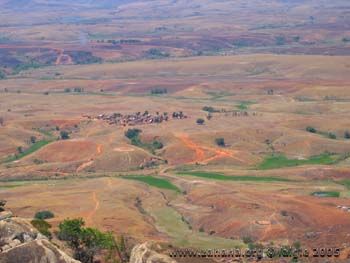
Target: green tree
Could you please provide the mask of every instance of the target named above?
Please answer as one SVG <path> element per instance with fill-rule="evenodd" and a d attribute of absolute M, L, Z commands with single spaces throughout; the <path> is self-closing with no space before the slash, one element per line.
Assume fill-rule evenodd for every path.
<path fill-rule="evenodd" d="M 350 139 L 350 132 L 349 131 L 345 131 L 344 136 L 345 139 Z"/>
<path fill-rule="evenodd" d="M 306 128 L 306 132 L 307 131 L 311 133 L 317 133 L 317 130 L 313 127 L 309 126 Z"/>
<path fill-rule="evenodd" d="M 64 140 L 71 138 L 69 137 L 69 133 L 66 131 L 61 131 L 60 134 L 61 139 Z"/>
<path fill-rule="evenodd" d="M 216 138 L 215 141 L 217 145 L 221 147 L 225 147 L 226 143 L 225 145 L 225 139 L 223 138 Z"/>
<path fill-rule="evenodd" d="M 205 120 L 201 118 L 198 118 L 196 122 L 198 125 L 203 125 L 205 122 Z"/>
<path fill-rule="evenodd" d="M 5 206 L 7 202 L 4 200 L 0 200 L 0 212 L 6 211 L 5 210 Z"/>
<path fill-rule="evenodd" d="M 33 144 L 35 144 L 37 139 L 35 136 L 31 136 L 30 138 L 30 142 Z"/>
<path fill-rule="evenodd" d="M 61 240 L 67 241 L 68 245 L 71 246 L 74 250 L 78 249 L 80 245 L 80 241 L 82 233 L 82 227 L 83 227 L 85 223 L 80 217 L 79 219 L 67 219 L 60 223 L 59 226 L 58 238 Z"/>
<path fill-rule="evenodd" d="M 66 241 L 71 248 L 73 249 L 74 253 L 74 258 L 84 263 L 93 263 L 95 255 L 100 251 L 106 249 L 108 250 L 109 260 L 106 262 L 111 262 L 115 261 L 115 255 L 113 258 L 113 254 L 117 254 L 117 255 L 123 262 L 123 259 L 116 241 L 114 237 L 111 233 L 104 233 L 94 228 L 84 228 L 85 222 L 81 219 L 67 219 L 59 224 L 59 228 L 58 235 L 59 239 Z"/>
<path fill-rule="evenodd" d="M 142 131 L 139 129 L 128 129 L 125 133 L 125 135 L 127 138 L 132 140 L 134 138 L 138 137 L 139 135 Z"/>

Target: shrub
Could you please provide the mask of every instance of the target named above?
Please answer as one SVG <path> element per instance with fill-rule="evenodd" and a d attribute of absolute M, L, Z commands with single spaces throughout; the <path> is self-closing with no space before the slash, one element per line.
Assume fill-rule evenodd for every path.
<path fill-rule="evenodd" d="M 6 211 L 5 210 L 5 206 L 7 202 L 4 200 L 0 200 L 0 212 Z"/>
<path fill-rule="evenodd" d="M 19 154 L 22 154 L 23 153 L 23 149 L 22 146 L 18 146 L 20 147 L 17 147 L 17 150 Z"/>
<path fill-rule="evenodd" d="M 350 139 L 350 132 L 349 131 L 345 131 L 344 136 L 345 139 Z"/>
<path fill-rule="evenodd" d="M 198 125 L 203 125 L 205 122 L 205 120 L 201 118 L 198 118 L 196 122 Z"/>
<path fill-rule="evenodd" d="M 35 219 L 31 221 L 31 224 L 42 234 L 46 236 L 51 239 L 52 237 L 52 235 L 50 231 L 48 230 L 52 227 L 51 226 L 49 223 L 42 219 Z"/>
<path fill-rule="evenodd" d="M 34 217 L 36 218 L 34 219 L 39 219 L 43 220 L 53 218 L 54 216 L 54 215 L 51 211 L 45 210 L 44 211 L 40 211 L 36 213 Z"/>
<path fill-rule="evenodd" d="M 283 36 L 277 36 L 275 39 L 276 46 L 277 45 L 285 45 L 286 41 L 285 37 Z"/>
<path fill-rule="evenodd" d="M 30 138 L 30 142 L 33 144 L 35 144 L 37 140 L 38 139 L 34 136 L 31 136 Z"/>
<path fill-rule="evenodd" d="M 84 91 L 84 89 L 79 87 L 76 87 L 72 90 L 75 92 L 80 93 Z"/>
<path fill-rule="evenodd" d="M 61 131 L 60 134 L 61 139 L 64 140 L 71 138 L 69 137 L 69 133 L 66 131 Z"/>
<path fill-rule="evenodd" d="M 284 210 L 282 210 L 281 213 L 281 215 L 285 217 L 288 216 L 288 212 Z"/>
<path fill-rule="evenodd" d="M 154 149 L 158 150 L 163 148 L 164 147 L 162 143 L 160 141 L 154 140 L 156 141 L 153 141 L 152 145 Z"/>
<path fill-rule="evenodd" d="M 216 138 L 215 141 L 218 146 L 223 147 L 227 144 L 225 144 L 225 139 L 223 138 Z"/>
<path fill-rule="evenodd" d="M 6 77 L 5 73 L 4 72 L 0 70 L 0 80 L 7 78 Z"/>
<path fill-rule="evenodd" d="M 156 89 L 152 89 L 151 92 L 152 95 L 165 94 L 168 92 L 166 88 L 154 88 Z"/>
<path fill-rule="evenodd" d="M 35 158 L 33 161 L 34 164 L 39 165 L 44 163 L 44 161 L 39 159 Z"/>
<path fill-rule="evenodd" d="M 309 126 L 306 128 L 306 132 L 307 131 L 311 133 L 317 133 L 317 130 L 313 127 Z"/>
<path fill-rule="evenodd" d="M 210 106 L 205 106 L 201 109 L 204 111 L 208 111 L 206 112 L 213 113 L 218 111 L 214 108 Z"/>
<path fill-rule="evenodd" d="M 145 53 L 146 57 L 153 59 L 169 57 L 170 55 L 169 53 L 165 52 L 162 51 L 162 50 L 155 48 L 151 48 L 153 49 L 150 49 Z"/>
<path fill-rule="evenodd" d="M 335 134 L 331 132 L 329 132 L 328 135 L 329 138 L 332 139 L 337 139 L 337 138 L 336 134 Z"/>
<path fill-rule="evenodd" d="M 249 244 L 254 242 L 253 241 L 251 237 L 247 236 L 245 237 L 242 238 L 242 239 L 245 244 Z"/>

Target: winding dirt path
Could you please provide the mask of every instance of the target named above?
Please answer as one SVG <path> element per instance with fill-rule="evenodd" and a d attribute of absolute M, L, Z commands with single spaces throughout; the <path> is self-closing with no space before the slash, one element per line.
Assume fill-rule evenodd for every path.
<path fill-rule="evenodd" d="M 64 64 L 65 65 L 69 64 L 73 64 L 73 60 L 71 56 L 67 54 L 64 54 L 64 49 L 59 49 L 58 51 L 57 49 L 58 55 L 58 56 L 56 60 L 55 65 L 60 65 Z"/>
<path fill-rule="evenodd" d="M 95 191 L 93 192 L 92 193 L 92 200 L 94 204 L 94 208 L 93 209 L 88 215 L 86 219 L 87 226 L 88 225 L 92 225 L 93 221 L 93 218 L 98 210 L 100 206 L 100 204 L 99 200 Z"/>
<path fill-rule="evenodd" d="M 92 157 L 91 159 L 81 164 L 76 170 L 76 172 L 79 172 L 90 166 L 94 163 L 94 159 Z M 96 154 L 98 155 L 102 154 L 103 150 L 103 147 L 100 143 L 98 146 L 97 144 L 96 150 Z"/>
<path fill-rule="evenodd" d="M 218 159 L 225 158 L 232 158 L 237 160 L 241 162 L 244 162 L 244 160 L 236 156 L 239 153 L 236 151 L 220 149 L 212 147 L 201 146 L 197 144 L 192 140 L 190 138 L 187 134 L 177 134 L 176 137 L 180 139 L 184 144 L 185 146 L 189 148 L 195 152 L 195 156 L 194 160 L 189 163 L 198 163 L 207 164 L 211 161 Z M 206 152 L 208 152 L 211 157 L 206 157 Z"/>

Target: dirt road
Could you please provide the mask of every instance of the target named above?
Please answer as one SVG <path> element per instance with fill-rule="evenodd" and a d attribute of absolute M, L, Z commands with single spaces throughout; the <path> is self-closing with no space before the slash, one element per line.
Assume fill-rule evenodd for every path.
<path fill-rule="evenodd" d="M 241 162 L 245 162 L 241 158 L 237 157 L 238 154 L 239 153 L 231 150 L 220 149 L 212 147 L 202 146 L 201 146 L 197 144 L 192 140 L 190 138 L 187 134 L 177 134 L 176 137 L 180 139 L 184 144 L 185 146 L 189 148 L 195 152 L 195 156 L 193 160 L 189 163 L 194 163 L 207 164 L 212 161 L 217 159 L 226 158 L 232 158 L 237 160 Z"/>
<path fill-rule="evenodd" d="M 98 210 L 100 206 L 100 202 L 95 191 L 93 192 L 92 193 L 92 200 L 94 204 L 94 208 L 93 209 L 88 215 L 86 218 L 86 224 L 91 226 L 93 223 L 93 218 Z"/>

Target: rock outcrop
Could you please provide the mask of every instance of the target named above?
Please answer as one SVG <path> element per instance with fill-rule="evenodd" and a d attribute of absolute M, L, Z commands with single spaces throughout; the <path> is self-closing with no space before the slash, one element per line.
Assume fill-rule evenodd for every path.
<path fill-rule="evenodd" d="M 41 234 L 33 227 L 29 221 L 18 217 L 13 217 L 12 213 L 4 210 L 4 203 L 2 203 L 0 213 L 0 263 L 80 263 L 80 261 L 75 260 L 62 251 L 49 241 L 45 236 Z M 161 247 L 151 243 L 143 243 L 145 244 L 136 245 L 132 250 L 130 259 L 130 263 L 177 263 L 176 261 L 165 255 L 160 253 Z"/>
<path fill-rule="evenodd" d="M 130 263 L 177 263 L 176 261 L 165 255 L 156 252 L 157 249 L 155 245 L 151 243 L 142 243 L 144 244 L 136 245 L 132 250 L 130 259 Z"/>
<path fill-rule="evenodd" d="M 44 236 L 39 233 L 27 220 L 16 217 L 12 217 L 12 212 L 4 211 L 0 213 L 0 263 L 39 263 L 43 262 L 52 263 L 78 263 L 80 262 L 73 259 L 55 246 Z"/>

